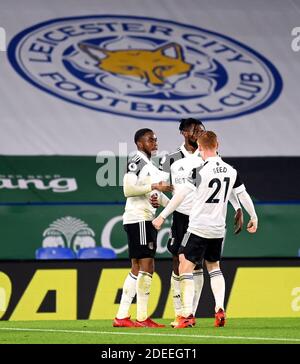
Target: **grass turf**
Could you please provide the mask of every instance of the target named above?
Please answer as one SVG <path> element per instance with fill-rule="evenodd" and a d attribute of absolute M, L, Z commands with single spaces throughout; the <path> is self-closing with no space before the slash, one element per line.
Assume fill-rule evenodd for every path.
<path fill-rule="evenodd" d="M 196 327 L 183 329 L 174 329 L 169 326 L 165 328 L 156 329 L 146 328 L 112 328 L 112 320 L 45 321 L 0 321 L 0 343 L 42 344 L 44 343 L 65 344 L 186 344 L 276 344 L 293 343 L 300 344 L 300 320 L 296 318 L 232 318 L 227 320 L 226 326 L 222 328 L 214 328 L 214 319 L 198 319 Z M 170 320 L 163 320 L 159 319 L 158 322 L 169 325 Z"/>

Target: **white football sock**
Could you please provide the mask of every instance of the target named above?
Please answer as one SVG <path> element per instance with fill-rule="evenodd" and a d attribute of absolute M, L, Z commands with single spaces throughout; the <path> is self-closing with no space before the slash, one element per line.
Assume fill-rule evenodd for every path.
<path fill-rule="evenodd" d="M 193 300 L 193 315 L 195 316 L 199 302 L 203 286 L 204 282 L 204 280 L 203 269 L 198 269 L 200 270 L 193 271 L 193 275 L 195 288 L 195 292 Z"/>
<path fill-rule="evenodd" d="M 214 296 L 215 302 L 215 312 L 217 312 L 220 308 L 224 310 L 225 287 L 225 281 L 222 273 L 220 269 L 216 269 L 209 272 L 211 288 Z"/>
<path fill-rule="evenodd" d="M 193 314 L 193 300 L 195 288 L 194 285 L 193 273 L 184 273 L 180 275 L 181 300 L 182 308 L 182 316 L 187 317 Z"/>
<path fill-rule="evenodd" d="M 173 305 L 175 313 L 175 317 L 177 316 L 181 316 L 181 308 L 180 289 L 180 277 L 173 272 L 172 271 L 171 280 L 171 286 L 173 302 Z"/>
<path fill-rule="evenodd" d="M 122 295 L 117 315 L 116 317 L 120 319 L 124 318 L 129 317 L 129 309 L 132 302 L 136 294 L 136 290 L 137 276 L 134 275 L 130 272 L 127 276 L 124 283 L 123 288 Z"/>
<path fill-rule="evenodd" d="M 139 271 L 138 277 L 137 280 L 137 320 L 139 321 L 143 321 L 147 319 L 148 317 L 147 311 L 151 285 L 152 280 L 152 276 L 151 274 L 147 272 Z"/>

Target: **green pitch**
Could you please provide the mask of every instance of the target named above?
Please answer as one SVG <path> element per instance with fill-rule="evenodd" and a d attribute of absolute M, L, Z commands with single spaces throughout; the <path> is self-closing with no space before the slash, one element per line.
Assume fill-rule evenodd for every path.
<path fill-rule="evenodd" d="M 138 328 L 113 328 L 111 320 L 98 320 L 56 321 L 24 321 L 20 322 L 0 321 L 0 344 L 11 343 L 23 343 L 27 344 L 36 343 L 69 343 L 76 344 L 78 343 L 111 344 L 212 344 L 216 343 L 223 344 L 236 344 L 241 343 L 248 344 L 268 344 L 272 343 L 276 344 L 293 343 L 300 344 L 300 322 L 299 318 L 258 318 L 228 319 L 225 327 L 216 329 L 213 325 L 215 320 L 211 319 L 197 319 L 197 324 L 195 328 L 177 329 L 173 329 L 168 326 L 162 329 Z M 156 320 L 169 326 L 170 320 Z"/>

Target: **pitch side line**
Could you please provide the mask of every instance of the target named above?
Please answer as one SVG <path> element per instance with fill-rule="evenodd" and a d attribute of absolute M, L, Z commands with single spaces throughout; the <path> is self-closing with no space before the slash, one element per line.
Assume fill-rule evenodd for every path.
<path fill-rule="evenodd" d="M 27 331 L 38 332 L 61 333 L 72 333 L 89 334 L 112 335 L 125 335 L 146 336 L 150 336 L 173 337 L 180 337 L 193 338 L 198 339 L 196 338 L 219 339 L 232 339 L 251 340 L 274 341 L 289 341 L 300 342 L 300 338 L 281 338 L 259 337 L 251 337 L 235 336 L 213 335 L 203 335 L 181 334 L 174 334 L 152 333 L 147 333 L 135 332 L 137 333 L 129 332 L 98 331 L 82 330 L 73 330 L 51 329 L 25 328 L 14 328 L 2 327 L 0 330 L 11 331 Z"/>

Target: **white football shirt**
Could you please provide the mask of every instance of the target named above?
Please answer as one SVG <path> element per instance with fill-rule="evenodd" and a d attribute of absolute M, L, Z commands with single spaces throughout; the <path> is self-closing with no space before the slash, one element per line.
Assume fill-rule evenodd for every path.
<path fill-rule="evenodd" d="M 206 238 L 223 238 L 225 235 L 227 207 L 229 197 L 233 189 L 236 194 L 244 191 L 245 187 L 241 181 L 236 171 L 233 167 L 226 163 L 218 156 L 207 158 L 203 165 L 194 169 L 189 178 L 189 182 L 185 185 L 194 190 L 192 206 L 190 213 L 189 224 L 188 231 L 196 235 Z"/>
<path fill-rule="evenodd" d="M 163 158 L 160 163 L 160 170 L 170 174 L 170 183 L 174 186 L 173 195 L 181 189 L 187 182 L 192 170 L 197 167 L 200 167 L 204 163 L 201 157 L 198 149 L 193 153 L 188 152 L 183 143 L 178 150 L 173 153 L 171 153 L 164 157 Z M 189 193 L 185 198 L 181 204 L 177 207 L 176 211 L 189 216 L 191 210 L 194 197 L 193 198 L 194 193 Z"/>
<path fill-rule="evenodd" d="M 124 185 L 129 179 L 133 185 L 145 186 L 160 182 L 167 179 L 168 176 L 157 168 L 152 162 L 143 152 L 138 151 L 128 162 L 127 167 L 127 171 L 124 177 Z M 123 224 L 136 223 L 142 221 L 152 221 L 155 215 L 156 209 L 150 204 L 149 199 L 151 192 L 151 186 L 148 193 L 137 196 L 127 197 L 124 214 L 123 215 Z M 126 178 L 127 173 L 130 178 Z"/>

